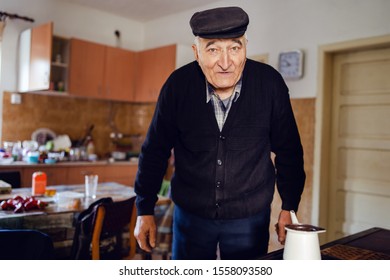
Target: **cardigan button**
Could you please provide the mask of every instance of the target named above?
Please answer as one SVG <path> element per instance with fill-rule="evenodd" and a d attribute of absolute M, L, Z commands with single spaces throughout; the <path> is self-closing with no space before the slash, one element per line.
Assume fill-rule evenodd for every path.
<path fill-rule="evenodd" d="M 217 161 L 217 165 L 220 166 L 222 165 L 222 160 L 218 159 Z"/>
<path fill-rule="evenodd" d="M 221 181 L 217 181 L 216 184 L 217 189 L 218 188 L 221 187 L 222 182 Z"/>
<path fill-rule="evenodd" d="M 219 136 L 220 140 L 222 140 L 222 141 L 226 139 L 226 137 L 222 135 Z"/>
<path fill-rule="evenodd" d="M 220 203 L 218 202 L 214 205 L 218 208 L 220 208 Z"/>

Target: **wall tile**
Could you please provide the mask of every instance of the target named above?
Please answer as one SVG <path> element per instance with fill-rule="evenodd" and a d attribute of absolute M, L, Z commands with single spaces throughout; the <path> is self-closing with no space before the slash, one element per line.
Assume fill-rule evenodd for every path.
<path fill-rule="evenodd" d="M 48 128 L 54 131 L 57 135 L 66 134 L 73 140 L 78 140 L 84 136 L 88 127 L 93 123 L 94 127 L 92 134 L 98 155 L 102 157 L 108 154 L 112 148 L 110 134 L 113 130 L 112 125 L 117 128 L 118 132 L 131 135 L 136 134 L 146 135 L 147 130 L 154 112 L 155 104 L 132 104 L 128 103 L 71 97 L 53 96 L 37 94 L 22 94 L 22 104 L 18 105 L 14 105 L 10 103 L 11 93 L 5 91 L 3 99 L 3 112 L 2 141 L 21 141 L 30 139 L 33 132 L 39 128 Z"/>

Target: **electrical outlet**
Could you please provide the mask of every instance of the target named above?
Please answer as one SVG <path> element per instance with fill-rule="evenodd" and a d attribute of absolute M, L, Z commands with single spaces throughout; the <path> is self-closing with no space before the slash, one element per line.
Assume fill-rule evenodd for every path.
<path fill-rule="evenodd" d="M 21 94 L 17 93 L 12 93 L 11 98 L 11 104 L 16 104 L 14 105 L 21 104 L 22 100 Z"/>

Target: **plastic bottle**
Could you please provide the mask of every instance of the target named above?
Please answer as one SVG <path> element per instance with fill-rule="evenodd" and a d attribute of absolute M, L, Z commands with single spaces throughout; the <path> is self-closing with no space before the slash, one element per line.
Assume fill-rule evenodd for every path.
<path fill-rule="evenodd" d="M 92 138 L 90 137 L 88 140 L 86 147 L 86 151 L 88 159 L 90 159 L 90 156 L 95 154 L 95 146 Z"/>
<path fill-rule="evenodd" d="M 87 146 L 87 153 L 88 155 L 93 154 L 95 153 L 95 149 L 94 145 L 93 140 L 90 140 Z"/>
<path fill-rule="evenodd" d="M 33 196 L 37 196 L 44 195 L 46 190 L 47 180 L 47 176 L 44 172 L 38 171 L 39 172 L 34 172 L 32 178 L 32 194 Z"/>

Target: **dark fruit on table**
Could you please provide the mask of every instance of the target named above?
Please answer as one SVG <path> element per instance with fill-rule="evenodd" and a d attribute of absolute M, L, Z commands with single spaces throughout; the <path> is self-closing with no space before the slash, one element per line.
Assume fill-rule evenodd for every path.
<path fill-rule="evenodd" d="M 15 214 L 16 213 L 20 213 L 25 211 L 36 210 L 41 210 L 45 208 L 45 207 L 49 204 L 32 196 L 27 197 L 15 196 L 14 198 L 2 201 L 0 204 L 0 209 L 3 210 L 13 210 Z"/>

